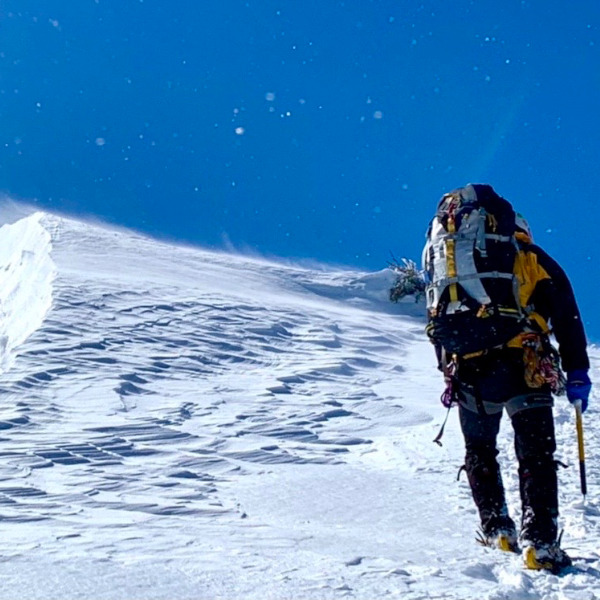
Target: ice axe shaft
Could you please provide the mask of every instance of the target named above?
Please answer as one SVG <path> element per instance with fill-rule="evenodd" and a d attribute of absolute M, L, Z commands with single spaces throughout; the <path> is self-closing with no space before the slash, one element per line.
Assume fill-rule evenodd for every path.
<path fill-rule="evenodd" d="M 585 464 L 585 458 L 584 441 L 583 430 L 582 407 L 581 402 L 579 401 L 575 403 L 576 421 L 578 443 L 579 461 L 580 473 L 581 491 L 584 497 L 587 495 L 587 488 Z"/>

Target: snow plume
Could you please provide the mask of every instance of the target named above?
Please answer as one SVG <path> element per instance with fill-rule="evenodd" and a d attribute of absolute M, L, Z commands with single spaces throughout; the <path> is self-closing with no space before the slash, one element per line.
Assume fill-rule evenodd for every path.
<path fill-rule="evenodd" d="M 12 224 L 6 224 L 0 228 L 0 371 L 4 372 L 10 368 L 16 358 L 15 349 L 40 327 L 52 303 L 52 285 L 55 273 L 55 266 L 50 255 L 51 251 L 51 236 L 40 222 L 43 214 L 35 213 Z"/>

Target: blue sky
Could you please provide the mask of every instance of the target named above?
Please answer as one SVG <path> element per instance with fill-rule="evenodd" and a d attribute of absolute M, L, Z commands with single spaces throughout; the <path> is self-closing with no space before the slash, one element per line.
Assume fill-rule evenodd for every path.
<path fill-rule="evenodd" d="M 589 0 L 578 1 L 576 10 L 565 1 L 510 1 L 266 0 L 5 0 L 0 5 L 0 190 L 45 208 L 96 216 L 172 240 L 214 247 L 232 246 L 274 256 L 306 258 L 373 269 L 384 268 L 391 254 L 419 259 L 427 223 L 441 193 L 469 182 L 488 182 L 529 218 L 537 241 L 562 263 L 575 286 L 590 338 L 600 337 L 600 317 L 596 314 L 599 253 L 596 242 L 599 222 L 597 205 L 600 86 L 600 3 Z"/>

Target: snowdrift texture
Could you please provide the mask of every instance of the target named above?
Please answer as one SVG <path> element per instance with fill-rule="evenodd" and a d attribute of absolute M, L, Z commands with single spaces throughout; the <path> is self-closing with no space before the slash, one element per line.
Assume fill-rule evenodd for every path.
<path fill-rule="evenodd" d="M 3 541 L 0 598 L 83 598 L 140 599 L 163 598 L 463 598 L 600 598 L 600 514 L 596 396 L 586 417 L 589 496 L 585 505 L 580 500 L 573 412 L 564 399 L 557 402 L 558 458 L 573 467 L 560 471 L 563 543 L 575 558 L 576 568 L 562 577 L 522 571 L 519 559 L 476 546 L 477 520 L 466 481 L 455 480 L 463 452 L 455 413 L 451 416 L 442 449 L 432 443 L 445 413 L 438 402 L 442 384 L 418 316 L 422 309 L 409 301 L 394 306 L 386 299 L 394 274 L 310 269 L 165 244 L 125 232 L 37 213 L 0 228 L 1 391 L 0 516 Z M 504 422 L 501 449 L 510 506 L 518 519 L 517 482 L 508 424 Z M 594 376 L 598 373 L 598 353 L 593 350 Z"/>

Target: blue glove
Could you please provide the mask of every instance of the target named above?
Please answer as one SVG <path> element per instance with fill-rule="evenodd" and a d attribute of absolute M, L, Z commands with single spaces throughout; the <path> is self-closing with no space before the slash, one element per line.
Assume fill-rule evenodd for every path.
<path fill-rule="evenodd" d="M 568 400 L 574 405 L 577 401 L 581 401 L 582 412 L 586 411 L 588 404 L 588 400 L 591 389 L 591 382 L 588 375 L 587 370 L 579 369 L 567 373 L 567 378 L 566 391 Z"/>

